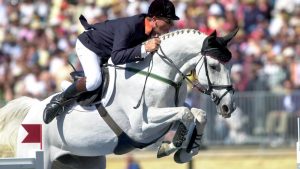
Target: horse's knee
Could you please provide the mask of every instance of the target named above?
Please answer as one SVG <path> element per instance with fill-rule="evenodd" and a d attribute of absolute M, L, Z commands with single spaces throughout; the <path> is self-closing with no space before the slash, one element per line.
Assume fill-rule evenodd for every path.
<path fill-rule="evenodd" d="M 189 122 L 193 121 L 194 118 L 193 115 L 190 110 L 186 107 L 182 107 L 182 121 L 185 122 Z"/>
<path fill-rule="evenodd" d="M 192 108 L 191 111 L 193 115 L 200 124 L 206 124 L 207 120 L 206 114 L 204 110 L 195 108 Z"/>
<path fill-rule="evenodd" d="M 88 91 L 92 91 L 97 89 L 101 84 L 102 83 L 102 79 L 101 75 L 99 76 L 98 76 L 91 78 L 87 77 L 86 82 L 86 87 Z"/>

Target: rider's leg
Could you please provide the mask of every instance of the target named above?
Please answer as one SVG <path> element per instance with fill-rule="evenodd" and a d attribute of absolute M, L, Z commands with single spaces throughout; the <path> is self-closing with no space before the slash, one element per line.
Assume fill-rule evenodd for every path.
<path fill-rule="evenodd" d="M 86 87 L 87 91 L 91 91 L 95 90 L 101 85 L 102 81 L 101 62 L 100 57 L 92 51 L 87 48 L 78 40 L 77 39 L 76 46 L 76 52 L 77 54 L 82 67 L 86 78 Z"/>
<path fill-rule="evenodd" d="M 47 104 L 45 109 L 44 110 L 43 119 L 46 124 L 50 123 L 53 119 L 63 111 L 65 106 L 69 103 L 70 103 L 81 93 L 86 91 L 85 82 L 86 84 L 86 78 L 81 78 L 75 82 L 71 85 L 63 92 L 60 94 L 55 95 L 51 100 L 49 104 Z"/>
<path fill-rule="evenodd" d="M 75 82 L 64 91 L 64 92 L 53 97 L 49 104 L 48 103 L 44 111 L 44 115 L 43 119 L 46 124 L 50 123 L 53 119 L 63 111 L 64 106 L 65 106 L 73 101 L 80 94 L 86 91 L 92 91 L 96 89 L 100 86 L 102 81 L 101 66 L 100 58 L 93 52 L 91 51 L 87 48 L 78 40 L 77 39 L 76 46 L 76 51 L 84 72 L 85 73 L 85 77 L 80 79 Z"/>

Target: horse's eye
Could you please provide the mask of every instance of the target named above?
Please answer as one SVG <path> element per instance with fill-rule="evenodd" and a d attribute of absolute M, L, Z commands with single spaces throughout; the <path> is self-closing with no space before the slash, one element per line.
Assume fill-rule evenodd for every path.
<path fill-rule="evenodd" d="M 216 70 L 217 69 L 217 65 L 210 65 L 210 67 L 212 70 Z"/>

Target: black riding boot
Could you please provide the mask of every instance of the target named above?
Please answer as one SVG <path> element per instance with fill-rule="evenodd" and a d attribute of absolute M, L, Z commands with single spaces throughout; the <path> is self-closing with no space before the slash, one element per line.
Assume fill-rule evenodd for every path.
<path fill-rule="evenodd" d="M 70 86 L 63 92 L 54 96 L 51 100 L 46 106 L 43 113 L 43 119 L 46 124 L 50 123 L 54 118 L 64 111 L 64 108 L 69 105 L 72 104 L 79 95 L 80 94 L 86 91 L 85 80 L 85 78 L 81 78 L 75 82 Z"/>

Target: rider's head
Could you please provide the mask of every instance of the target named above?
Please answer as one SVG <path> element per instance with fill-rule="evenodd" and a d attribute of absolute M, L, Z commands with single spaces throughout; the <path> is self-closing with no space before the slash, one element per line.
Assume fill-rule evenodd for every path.
<path fill-rule="evenodd" d="M 173 25 L 173 20 L 179 20 L 179 18 L 175 13 L 175 8 L 172 2 L 168 0 L 154 0 L 150 5 L 148 11 L 148 16 L 151 20 L 152 25 L 154 33 L 159 34 L 167 33 Z"/>

